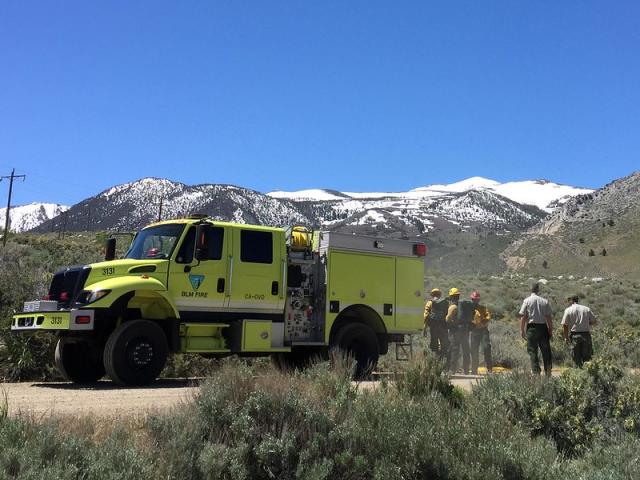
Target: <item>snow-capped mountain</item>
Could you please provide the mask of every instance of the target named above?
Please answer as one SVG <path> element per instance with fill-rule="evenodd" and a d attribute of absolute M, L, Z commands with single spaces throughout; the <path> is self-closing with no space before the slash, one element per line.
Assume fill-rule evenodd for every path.
<path fill-rule="evenodd" d="M 194 213 L 203 213 L 219 220 L 276 226 L 311 222 L 291 202 L 275 199 L 255 191 L 230 185 L 203 184 L 191 186 L 181 183 L 159 178 L 145 178 L 140 180 L 112 187 L 71 207 L 66 215 L 66 227 L 68 231 L 91 230 L 131 230 L 138 229 L 161 218 L 165 219 L 188 215 Z M 52 228 L 49 221 L 37 228 L 40 232 Z M 60 223 L 60 219 L 52 221 Z"/>
<path fill-rule="evenodd" d="M 133 230 L 157 220 L 187 215 L 195 212 L 207 214 L 218 220 L 279 226 L 301 224 L 338 231 L 408 237 L 423 235 L 431 231 L 508 233 L 529 228 L 545 217 L 553 202 L 560 202 L 566 195 L 587 191 L 540 181 L 514 182 L 503 184 L 479 177 L 475 177 L 447 185 L 431 185 L 400 193 L 388 192 L 342 192 L 324 189 L 303 190 L 295 192 L 272 192 L 266 195 L 256 191 L 230 185 L 209 184 L 189 185 L 165 179 L 147 178 L 112 187 L 71 207 L 65 215 L 66 229 L 71 231 L 88 230 Z M 45 222 L 38 231 L 48 231 L 63 221 L 59 218 Z"/>
<path fill-rule="evenodd" d="M 267 194 L 273 198 L 286 199 L 295 203 L 324 227 L 343 230 L 364 225 L 375 225 L 377 231 L 397 230 L 412 234 L 420 234 L 432 230 L 436 222 L 440 222 L 438 228 L 442 228 L 442 221 L 463 231 L 480 229 L 499 232 L 507 232 L 527 228 L 535 224 L 547 214 L 573 196 L 592 192 L 592 190 L 573 187 L 540 180 L 502 183 L 481 177 L 472 177 L 452 184 L 438 184 L 421 187 L 404 192 L 340 192 L 333 190 L 314 189 L 291 192 L 275 191 Z"/>
<path fill-rule="evenodd" d="M 30 230 L 47 221 L 57 216 L 71 207 L 50 203 L 32 203 L 28 205 L 15 206 L 10 209 L 10 225 L 9 230 L 15 232 L 22 232 Z M 4 228 L 6 208 L 0 208 L 0 228 Z"/>
<path fill-rule="evenodd" d="M 553 183 L 546 180 L 531 180 L 502 183 L 481 177 L 473 177 L 450 184 L 437 184 L 420 187 L 404 192 L 339 192 L 334 190 L 314 189 L 290 192 L 280 191 L 274 191 L 267 194 L 272 197 L 298 201 L 329 201 L 359 199 L 369 200 L 385 198 L 389 199 L 420 200 L 428 198 L 446 197 L 452 194 L 473 191 L 489 191 L 521 204 L 535 206 L 549 213 L 573 196 L 591 193 L 594 190 Z"/>

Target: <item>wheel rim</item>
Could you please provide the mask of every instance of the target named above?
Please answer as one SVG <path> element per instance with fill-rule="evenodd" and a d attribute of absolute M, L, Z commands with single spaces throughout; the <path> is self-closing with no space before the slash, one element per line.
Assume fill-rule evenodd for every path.
<path fill-rule="evenodd" d="M 152 364 L 154 357 L 154 350 L 153 345 L 148 338 L 140 337 L 133 340 L 127 345 L 126 354 L 127 364 L 135 370 L 141 370 L 147 368 Z"/>

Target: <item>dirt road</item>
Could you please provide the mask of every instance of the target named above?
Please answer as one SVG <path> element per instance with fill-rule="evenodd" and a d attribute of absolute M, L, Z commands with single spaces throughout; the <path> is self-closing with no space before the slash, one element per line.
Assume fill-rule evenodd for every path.
<path fill-rule="evenodd" d="M 199 389 L 197 380 L 162 380 L 149 387 L 127 388 L 118 387 L 109 381 L 103 381 L 87 386 L 79 386 L 69 383 L 0 383 L 0 402 L 6 398 L 9 415 L 14 416 L 24 415 L 39 418 L 51 416 L 82 416 L 87 415 L 109 417 L 149 415 L 149 413 L 165 411 L 180 404 L 192 401 Z"/>
<path fill-rule="evenodd" d="M 134 388 L 119 387 L 108 381 L 103 381 L 87 386 L 79 386 L 69 383 L 0 383 L 0 407 L 5 397 L 9 416 L 26 416 L 38 418 L 45 418 L 51 416 L 97 416 L 104 417 L 145 416 L 151 413 L 162 412 L 193 400 L 199 390 L 199 380 L 195 379 L 160 380 L 151 386 Z M 469 391 L 472 386 L 482 376 L 454 376 L 451 383 Z M 375 389 L 379 382 L 363 382 L 357 385 L 362 389 Z"/>

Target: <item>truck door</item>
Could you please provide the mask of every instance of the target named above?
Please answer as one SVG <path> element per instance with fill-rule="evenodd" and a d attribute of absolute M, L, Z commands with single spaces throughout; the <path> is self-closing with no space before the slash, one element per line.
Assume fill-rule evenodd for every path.
<path fill-rule="evenodd" d="M 229 267 L 230 277 L 230 288 L 229 311 L 269 314 L 282 314 L 284 309 L 284 272 L 286 268 L 284 248 L 284 233 L 279 231 L 244 228 L 234 228 L 232 254 Z"/>
<path fill-rule="evenodd" d="M 226 293 L 228 286 L 228 249 L 231 242 L 228 237 L 230 232 L 228 228 L 217 226 L 211 226 L 205 229 L 207 254 L 205 260 L 197 261 L 194 257 L 195 235 L 195 226 L 189 226 L 182 243 L 170 265 L 168 283 L 170 292 L 181 314 L 198 313 L 203 314 L 223 311 L 225 305 Z"/>

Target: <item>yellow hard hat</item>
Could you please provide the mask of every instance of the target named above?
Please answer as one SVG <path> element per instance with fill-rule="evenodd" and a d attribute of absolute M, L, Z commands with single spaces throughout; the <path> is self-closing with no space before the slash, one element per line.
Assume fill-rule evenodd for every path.
<path fill-rule="evenodd" d="M 449 296 L 453 296 L 460 295 L 460 291 L 456 288 L 454 287 L 449 290 Z"/>
<path fill-rule="evenodd" d="M 430 293 L 432 294 L 430 295 L 441 294 L 441 290 L 437 288 L 433 288 L 435 289 L 432 289 Z"/>

